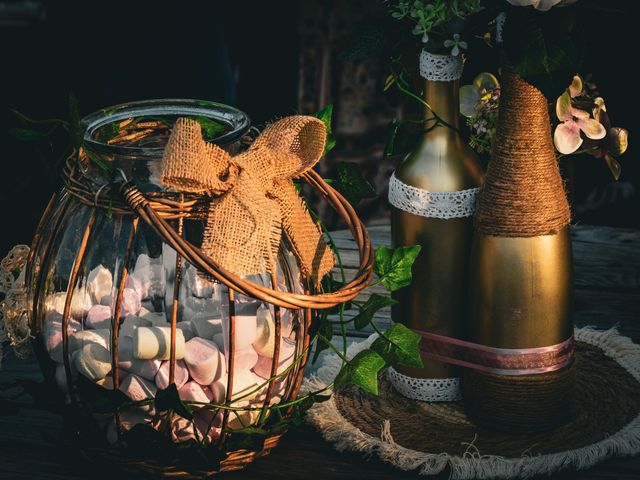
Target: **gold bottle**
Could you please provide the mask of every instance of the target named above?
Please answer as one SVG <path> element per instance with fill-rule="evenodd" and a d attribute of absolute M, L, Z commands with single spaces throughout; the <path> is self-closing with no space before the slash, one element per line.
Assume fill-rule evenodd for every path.
<path fill-rule="evenodd" d="M 403 324 L 410 328 L 458 338 L 463 337 L 467 310 L 467 288 L 468 266 L 472 235 L 472 215 L 475 195 L 482 182 L 482 171 L 477 158 L 457 130 L 459 125 L 459 80 L 441 81 L 430 79 L 422 72 L 426 79 L 424 86 L 424 99 L 440 117 L 454 128 L 440 124 L 426 133 L 417 149 L 406 157 L 396 170 L 390 184 L 392 246 L 420 245 L 422 249 L 413 266 L 413 281 L 411 285 L 395 292 L 393 296 L 398 302 L 392 309 L 392 320 Z M 399 392 L 413 399 L 430 401 L 459 399 L 459 368 L 423 357 L 424 368 L 402 367 L 390 371 L 391 381 Z M 393 197 L 417 195 L 411 198 L 402 197 L 410 203 L 420 202 L 419 196 L 427 194 L 430 200 L 432 193 L 446 202 L 451 194 L 466 204 L 466 210 L 456 212 L 434 211 L 427 206 L 425 211 L 416 211 Z M 425 118 L 434 117 L 427 108 Z M 407 189 L 405 185 L 425 191 Z"/>

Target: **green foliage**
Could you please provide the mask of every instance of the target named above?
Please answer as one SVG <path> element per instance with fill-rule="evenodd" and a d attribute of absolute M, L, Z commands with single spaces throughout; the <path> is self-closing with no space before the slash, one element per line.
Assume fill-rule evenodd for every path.
<path fill-rule="evenodd" d="M 585 32 L 579 24 L 573 7 L 555 8 L 545 12 L 540 12 L 529 8 L 515 7 L 508 10 L 504 30 L 504 46 L 508 60 L 525 80 L 539 89 L 548 99 L 553 100 L 561 94 L 570 83 L 575 72 L 579 71 L 585 52 Z"/>
<path fill-rule="evenodd" d="M 20 141 L 28 142 L 40 140 L 44 139 L 48 137 L 47 133 L 36 130 L 31 129 L 19 128 L 8 128 L 8 134 Z"/>
<path fill-rule="evenodd" d="M 386 366 L 385 361 L 379 354 L 374 351 L 368 349 L 360 352 L 344 365 L 334 380 L 334 387 L 337 389 L 349 384 L 353 384 L 366 391 L 377 396 L 378 390 L 378 373 Z"/>
<path fill-rule="evenodd" d="M 362 199 L 369 198 L 375 198 L 377 194 L 374 188 L 362 175 L 361 168 L 358 164 L 350 162 L 340 162 L 337 167 L 338 179 L 334 183 L 334 187 L 354 206 L 358 205 Z"/>
<path fill-rule="evenodd" d="M 193 414 L 190 407 L 184 404 L 180 398 L 176 385 L 172 383 L 165 389 L 158 389 L 156 393 L 155 400 L 156 408 L 160 411 L 164 411 L 171 410 L 186 419 L 189 420 L 193 419 Z"/>
<path fill-rule="evenodd" d="M 313 116 L 323 121 L 325 125 L 327 133 L 327 137 L 326 142 L 324 153 L 326 154 L 335 147 L 336 143 L 335 137 L 332 130 L 332 121 L 333 105 L 329 104 L 322 109 L 318 112 L 316 112 Z"/>
<path fill-rule="evenodd" d="M 379 277 L 379 282 L 383 284 L 389 291 L 394 291 L 400 288 L 410 285 L 412 278 L 412 266 L 421 249 L 418 244 L 413 246 L 404 246 L 393 249 L 385 246 L 378 247 L 375 252 L 375 260 L 374 271 Z"/>
<path fill-rule="evenodd" d="M 387 296 L 374 293 L 369 298 L 360 308 L 359 312 L 353 319 L 354 326 L 357 330 L 361 330 L 371 323 L 376 312 L 385 307 L 399 303 L 397 301 Z"/>
<path fill-rule="evenodd" d="M 420 336 L 402 324 L 395 323 L 383 333 L 385 334 L 376 339 L 370 348 L 381 356 L 385 361 L 387 365 L 402 365 L 418 367 L 424 366 L 419 351 Z"/>
<path fill-rule="evenodd" d="M 210 118 L 202 116 L 198 116 L 193 118 L 200 124 L 205 139 L 211 140 L 214 139 L 226 130 L 227 128 L 225 125 Z"/>

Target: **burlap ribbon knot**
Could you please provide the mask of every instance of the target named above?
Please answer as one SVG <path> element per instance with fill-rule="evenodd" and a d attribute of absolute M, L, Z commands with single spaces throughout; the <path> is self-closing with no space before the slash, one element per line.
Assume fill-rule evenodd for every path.
<path fill-rule="evenodd" d="M 303 200 L 298 194 L 292 180 L 313 167 L 323 155 L 327 132 L 322 121 L 309 116 L 290 116 L 282 119 L 268 126 L 246 152 L 233 156 L 218 146 L 204 141 L 199 123 L 183 117 L 177 120 L 164 152 L 161 169 L 161 181 L 169 187 L 184 191 L 211 195 L 212 199 L 203 237 L 202 249 L 224 268 L 241 276 L 266 273 L 276 273 L 276 260 L 284 232 L 303 274 L 317 284 L 333 266 L 334 260 L 332 252 L 324 240 L 320 228 L 311 218 Z"/>

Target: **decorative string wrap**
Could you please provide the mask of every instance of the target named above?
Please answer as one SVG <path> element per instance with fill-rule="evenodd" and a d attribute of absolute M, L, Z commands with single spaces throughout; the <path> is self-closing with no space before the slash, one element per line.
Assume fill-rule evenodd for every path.
<path fill-rule="evenodd" d="M 320 119 L 304 116 L 291 116 L 269 125 L 247 151 L 233 157 L 223 149 L 204 141 L 198 121 L 183 118 L 178 119 L 166 147 L 162 163 L 161 181 L 172 188 L 190 192 L 216 195 L 211 203 L 202 246 L 203 250 L 225 268 L 241 276 L 275 272 L 275 262 L 283 231 L 291 245 L 304 275 L 318 285 L 323 276 L 331 270 L 334 261 L 332 252 L 324 240 L 320 228 L 312 220 L 292 181 L 312 168 L 323 155 L 326 136 L 325 125 Z"/>
<path fill-rule="evenodd" d="M 445 219 L 471 217 L 474 213 L 476 200 L 480 188 L 474 188 L 452 192 L 432 192 L 409 185 L 396 178 L 394 171 L 390 177 L 388 198 L 390 203 L 397 208 L 409 213 L 424 217 Z"/>
<path fill-rule="evenodd" d="M 450 55 L 444 55 L 434 54 L 422 49 L 420 57 L 419 70 L 422 77 L 427 80 L 448 82 L 460 79 L 462 75 L 464 61 L 461 55 L 456 56 Z"/>
<path fill-rule="evenodd" d="M 474 219 L 476 230 L 482 234 L 507 237 L 531 237 L 556 233 L 570 222 L 570 211 L 552 142 L 547 100 L 539 90 L 526 82 L 509 66 L 502 67 L 502 94 L 493 150 Z"/>

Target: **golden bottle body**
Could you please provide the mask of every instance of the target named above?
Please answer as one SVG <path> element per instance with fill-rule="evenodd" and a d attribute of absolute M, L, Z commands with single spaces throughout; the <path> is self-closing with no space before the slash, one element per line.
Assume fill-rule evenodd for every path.
<path fill-rule="evenodd" d="M 411 285 L 394 292 L 393 296 L 398 302 L 392 309 L 392 320 L 403 324 L 410 328 L 460 338 L 465 336 L 464 328 L 467 312 L 467 279 L 473 227 L 471 215 L 454 218 L 441 218 L 422 216 L 391 205 L 392 243 L 394 247 L 413 245 L 421 245 L 422 249 L 413 266 L 413 280 Z M 482 174 L 477 157 L 470 149 L 456 130 L 440 124 L 426 133 L 419 147 L 400 164 L 395 173 L 395 177 L 404 184 L 429 192 L 459 192 L 478 188 L 482 181 Z M 427 80 L 425 86 L 425 99 L 439 116 L 454 127 L 458 128 L 458 93 L 459 85 L 457 80 L 448 82 Z M 443 379 L 460 377 L 460 371 L 457 367 L 423 357 L 424 368 L 398 367 L 397 371 L 405 376 L 422 379 Z"/>

